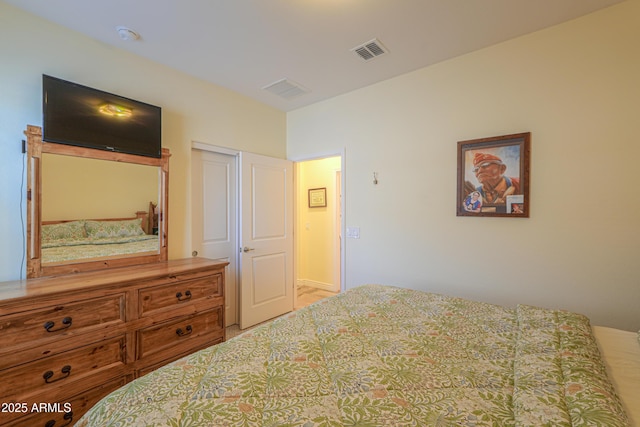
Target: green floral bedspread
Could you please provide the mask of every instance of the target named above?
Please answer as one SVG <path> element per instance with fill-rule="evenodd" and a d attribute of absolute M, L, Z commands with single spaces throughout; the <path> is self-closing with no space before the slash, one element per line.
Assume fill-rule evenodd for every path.
<path fill-rule="evenodd" d="M 521 306 L 514 309 L 399 288 L 369 284 L 315 304 L 257 328 L 227 342 L 193 354 L 133 381 L 105 398 L 80 420 L 77 427 L 101 426 L 445 426 L 628 426 L 623 409 L 607 376 L 587 318 L 579 314 Z"/>
<path fill-rule="evenodd" d="M 119 255 L 125 255 L 147 252 L 157 252 L 159 248 L 159 240 L 157 235 L 140 235 L 134 236 L 103 238 L 62 239 L 51 242 L 42 244 L 42 263 L 49 263 L 61 262 L 71 260 L 97 258 Z"/>

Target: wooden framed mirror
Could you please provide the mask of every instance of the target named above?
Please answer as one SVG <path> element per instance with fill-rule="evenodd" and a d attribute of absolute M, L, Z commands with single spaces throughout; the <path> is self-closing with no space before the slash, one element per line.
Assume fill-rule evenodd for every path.
<path fill-rule="evenodd" d="M 28 124 L 25 134 L 27 138 L 27 278 L 67 274 L 163 261 L 167 259 L 168 225 L 168 206 L 169 150 L 163 148 L 161 158 L 146 157 L 42 141 L 42 129 Z"/>

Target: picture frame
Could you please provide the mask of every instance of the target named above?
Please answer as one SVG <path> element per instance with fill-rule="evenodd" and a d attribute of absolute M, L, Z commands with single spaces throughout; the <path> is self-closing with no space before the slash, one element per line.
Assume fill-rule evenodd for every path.
<path fill-rule="evenodd" d="M 308 190 L 308 208 L 327 207 L 326 198 L 326 187 L 321 188 L 314 188 Z"/>
<path fill-rule="evenodd" d="M 529 191 L 530 169 L 530 154 L 531 132 L 520 133 L 457 142 L 457 216 L 506 217 L 528 218 L 530 211 Z"/>

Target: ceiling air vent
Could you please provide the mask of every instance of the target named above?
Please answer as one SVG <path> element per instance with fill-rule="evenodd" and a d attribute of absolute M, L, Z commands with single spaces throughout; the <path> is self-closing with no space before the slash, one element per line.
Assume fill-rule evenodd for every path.
<path fill-rule="evenodd" d="M 384 54 L 388 53 L 388 51 L 380 41 L 376 39 L 373 39 L 361 45 L 355 47 L 350 50 L 354 52 L 362 59 L 368 61 L 373 59 Z"/>
<path fill-rule="evenodd" d="M 310 90 L 299 84 L 288 79 L 284 78 L 268 85 L 262 88 L 268 91 L 285 99 L 292 99 L 299 96 L 310 92 Z"/>

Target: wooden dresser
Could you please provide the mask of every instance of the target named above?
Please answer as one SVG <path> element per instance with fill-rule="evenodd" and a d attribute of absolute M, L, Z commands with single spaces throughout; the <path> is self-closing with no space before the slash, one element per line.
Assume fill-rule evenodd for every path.
<path fill-rule="evenodd" d="M 61 276 L 0 283 L 0 425 L 56 427 L 73 424 L 94 404 L 112 390 L 167 363 L 200 349 L 224 341 L 224 269 L 227 263 L 198 258 L 193 258 Z"/>

